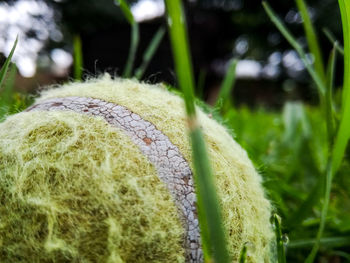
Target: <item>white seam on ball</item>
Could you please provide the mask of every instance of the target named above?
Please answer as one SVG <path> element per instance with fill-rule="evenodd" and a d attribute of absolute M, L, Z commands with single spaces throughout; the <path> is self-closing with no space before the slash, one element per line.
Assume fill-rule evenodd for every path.
<path fill-rule="evenodd" d="M 55 98 L 46 100 L 34 105 L 25 111 L 70 111 L 91 116 L 98 116 L 104 118 L 108 123 L 125 131 L 126 133 L 155 167 L 159 177 L 166 185 L 175 200 L 178 207 L 182 213 L 182 217 L 185 222 L 186 228 L 186 262 L 197 263 L 203 262 L 203 255 L 201 245 L 198 219 L 197 214 L 195 193 L 192 172 L 188 164 L 177 147 L 171 143 L 168 137 L 155 127 L 151 122 L 144 120 L 137 114 L 122 106 L 102 100 L 88 97 L 65 97 L 61 98 Z"/>

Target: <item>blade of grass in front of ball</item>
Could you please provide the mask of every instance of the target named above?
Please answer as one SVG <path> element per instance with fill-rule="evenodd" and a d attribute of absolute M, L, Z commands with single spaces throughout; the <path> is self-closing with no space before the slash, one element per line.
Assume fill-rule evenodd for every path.
<path fill-rule="evenodd" d="M 83 65 L 83 61 L 82 48 L 81 39 L 79 35 L 75 35 L 73 39 L 73 56 L 74 56 L 73 60 L 74 66 L 73 64 L 74 72 L 74 79 L 80 81 L 82 78 Z"/>
<path fill-rule="evenodd" d="M 321 103 L 322 104 L 324 100 L 325 93 L 326 87 L 325 89 L 325 84 L 320 77 L 313 67 L 313 66 L 307 56 L 301 45 L 299 44 L 295 38 L 289 31 L 283 23 L 278 17 L 272 9 L 267 2 L 264 1 L 262 4 L 266 12 L 270 18 L 271 20 L 279 30 L 281 33 L 291 45 L 299 55 L 302 61 L 317 87 Z"/>
<path fill-rule="evenodd" d="M 168 22 L 170 38 L 172 46 L 172 50 L 175 63 L 175 69 L 177 76 L 178 82 L 183 92 L 185 103 L 186 111 L 191 118 L 195 116 L 194 95 L 194 81 L 191 55 L 189 49 L 187 42 L 188 37 L 185 28 L 185 17 L 183 13 L 182 6 L 179 0 L 171 1 L 165 1 L 168 14 Z"/>
<path fill-rule="evenodd" d="M 208 228 L 209 229 L 201 229 L 201 234 L 205 231 L 209 235 L 208 244 L 203 244 L 203 248 L 208 251 L 213 250 L 212 255 L 214 262 L 221 263 L 230 262 L 226 246 L 226 240 L 223 228 L 221 212 L 213 180 L 212 172 L 209 159 L 208 157 L 203 135 L 199 126 L 190 132 L 195 170 L 195 179 L 197 195 L 199 200 L 199 205 L 198 209 L 202 215 L 204 215 L 206 219 L 204 221 Z M 210 253 L 206 252 L 206 256 L 210 256 Z M 207 262 L 212 262 L 209 258 Z M 202 244 L 205 240 L 202 239 Z"/>
<path fill-rule="evenodd" d="M 131 77 L 137 49 L 139 44 L 139 26 L 133 16 L 129 6 L 125 0 L 115 0 L 115 2 L 121 9 L 126 19 L 129 23 L 131 26 L 131 42 L 128 57 L 127 59 L 125 69 L 124 67 L 123 77 L 127 78 Z"/>
<path fill-rule="evenodd" d="M 214 260 L 219 263 L 231 262 L 226 246 L 227 244 L 222 221 L 221 210 L 214 184 L 211 168 L 202 133 L 199 125 L 196 120 L 196 114 L 194 102 L 194 83 L 193 72 L 188 44 L 188 40 L 183 10 L 182 5 L 180 0 L 165 0 L 168 17 L 168 21 L 170 37 L 175 64 L 175 68 L 180 86 L 183 92 L 184 96 L 188 121 L 194 162 L 195 172 L 196 194 L 197 194 L 199 222 L 201 229 L 201 236 L 204 259 L 209 261 Z"/>
<path fill-rule="evenodd" d="M 215 106 L 221 108 L 221 110 L 226 111 L 230 108 L 233 108 L 233 105 L 231 97 L 232 97 L 232 91 L 234 87 L 236 76 L 236 68 L 238 61 L 237 59 L 231 59 L 226 73 L 221 85 L 220 90 Z"/>
<path fill-rule="evenodd" d="M 331 31 L 327 28 L 323 28 L 323 31 L 326 36 L 333 45 L 334 45 L 335 42 L 337 42 L 337 44 L 336 48 L 339 53 L 343 56 L 344 54 L 344 48 L 340 45 L 338 40 L 335 37 Z"/>
<path fill-rule="evenodd" d="M 308 45 L 309 49 L 309 51 L 313 54 L 314 58 L 314 64 L 315 70 L 318 74 L 321 79 L 325 84 L 326 80 L 326 76 L 323 59 L 321 54 L 321 50 L 319 44 L 316 31 L 313 26 L 306 4 L 304 0 L 295 0 L 303 21 L 303 25 Z"/>
<path fill-rule="evenodd" d="M 145 72 L 150 62 L 154 56 L 165 34 L 165 29 L 162 25 L 160 27 L 155 34 L 152 39 L 143 56 L 143 60 L 139 68 L 137 68 L 135 72 L 135 76 L 137 79 L 141 79 Z"/>
<path fill-rule="evenodd" d="M 2 67 L 0 71 L 0 90 L 2 86 L 4 80 L 13 55 L 18 42 L 18 36 L 17 36 L 12 48 L 9 54 L 9 55 L 5 61 L 5 62 Z"/>

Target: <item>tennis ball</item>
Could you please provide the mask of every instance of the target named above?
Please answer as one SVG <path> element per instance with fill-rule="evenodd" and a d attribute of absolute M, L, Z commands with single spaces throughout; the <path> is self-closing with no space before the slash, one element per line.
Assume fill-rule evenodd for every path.
<path fill-rule="evenodd" d="M 83 83 L 73 83 L 44 91 L 33 106 L 23 112 L 9 117 L 0 126 L 0 262 L 203 262 L 203 257 L 196 207 L 191 151 L 186 124 L 186 116 L 182 99 L 158 85 L 151 85 L 123 79 L 113 80 L 108 76 Z M 215 177 L 215 182 L 223 214 L 223 222 L 228 242 L 227 247 L 233 260 L 237 262 L 242 246 L 250 243 L 248 262 L 268 262 L 273 235 L 269 221 L 271 207 L 261 186 L 261 179 L 255 170 L 246 153 L 231 137 L 225 128 L 209 117 L 198 107 L 198 120 L 202 127 Z"/>

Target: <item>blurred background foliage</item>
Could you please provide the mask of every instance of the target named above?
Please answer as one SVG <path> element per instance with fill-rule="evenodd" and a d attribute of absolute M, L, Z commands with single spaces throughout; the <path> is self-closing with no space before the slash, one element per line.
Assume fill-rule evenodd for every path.
<path fill-rule="evenodd" d="M 307 198 L 325 186 L 317 185 L 320 177 L 324 176 L 327 162 L 327 133 L 323 114 L 318 106 L 317 90 L 298 55 L 270 21 L 259 0 L 193 0 L 184 1 L 196 81 L 196 95 L 215 107 L 206 109 L 226 124 L 240 144 L 247 150 L 250 157 L 261 174 L 268 195 L 272 201 L 276 211 L 281 217 L 288 262 L 303 262 L 315 241 L 315 236 L 320 222 L 321 202 L 313 200 L 306 202 Z M 74 39 L 80 39 L 82 48 L 83 78 L 94 76 L 107 71 L 114 75 L 121 75 L 127 62 L 130 45 L 130 26 L 120 9 L 112 0 L 19 0 L 0 2 L 0 65 L 3 65 L 12 48 L 17 35 L 20 39 L 12 60 L 16 65 L 12 64 L 0 92 L 0 118 L 22 110 L 33 102 L 33 96 L 42 85 L 62 83 L 73 79 Z M 329 210 L 326 220 L 327 227 L 321 242 L 321 249 L 316 262 L 350 262 L 350 194 L 349 159 L 345 158 L 333 184 Z M 324 61 L 328 61 L 328 56 L 333 44 L 329 37 L 329 32 L 342 43 L 341 21 L 337 0 L 307 0 L 308 10 L 318 35 Z M 166 24 L 164 4 L 162 0 L 129 1 L 134 17 L 139 22 L 140 42 L 135 61 L 137 68 L 141 63 L 146 49 L 159 27 Z M 167 32 L 142 78 L 152 83 L 163 82 L 177 86 L 169 38 Z M 300 15 L 294 1 L 270 1 L 272 6 L 307 52 L 308 49 Z M 226 94 L 230 99 L 228 104 L 222 105 L 217 100 L 223 80 L 232 69 L 236 72 L 234 78 L 226 82 L 231 88 Z M 337 62 L 335 87 L 342 86 L 343 62 L 341 57 Z M 335 89 L 335 100 L 340 102 L 340 88 Z M 308 53 L 311 62 L 314 56 Z"/>
<path fill-rule="evenodd" d="M 233 57 L 241 58 L 237 68 L 237 88 L 233 91 L 238 103 L 247 103 L 251 105 L 266 104 L 270 107 L 281 107 L 286 99 L 302 99 L 315 103 L 315 91 L 309 88 L 309 78 L 302 63 L 296 53 L 269 20 L 262 7 L 260 1 L 252 0 L 198 0 L 186 2 L 186 11 L 195 75 L 204 77 L 204 95 L 206 100 L 213 102 L 218 91 L 219 85 L 227 69 L 229 60 Z M 16 35 L 20 32 L 21 38 L 14 59 L 18 66 L 22 76 L 27 77 L 18 82 L 17 88 L 32 90 L 39 84 L 65 79 L 71 72 L 73 46 L 72 42 L 75 35 L 80 35 L 83 45 L 84 68 L 86 73 L 95 74 L 106 71 L 119 74 L 126 62 L 130 43 L 130 28 L 118 6 L 111 0 L 17 0 L 17 1 L 0 1 L 0 53 L 8 55 Z M 136 65 L 140 63 L 147 45 L 160 25 L 165 23 L 164 15 L 164 3 L 160 0 L 129 1 L 134 5 L 133 11 L 140 24 L 140 46 L 137 52 Z M 327 29 L 334 34 L 337 39 L 342 39 L 339 9 L 335 0 L 308 0 L 309 12 L 318 32 L 321 45 L 325 50 L 330 50 L 332 45 L 322 30 Z M 169 39 L 164 37 L 155 57 L 150 64 L 144 78 L 153 81 L 165 81 L 171 84 L 175 83 Z M 306 46 L 301 17 L 293 1 L 274 1 L 273 8 L 281 16 L 302 45 Z"/>

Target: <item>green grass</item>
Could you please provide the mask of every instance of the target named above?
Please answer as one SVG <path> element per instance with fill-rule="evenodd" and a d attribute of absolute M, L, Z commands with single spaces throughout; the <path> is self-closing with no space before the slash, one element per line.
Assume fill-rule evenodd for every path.
<path fill-rule="evenodd" d="M 350 77 L 349 70 L 350 60 L 349 53 L 350 49 L 349 45 L 350 5 L 348 1 L 343 0 L 339 0 L 342 19 L 344 40 L 344 78 L 342 100 L 341 106 L 334 103 L 332 93 L 334 82 L 335 61 L 336 57 L 335 52 L 337 45 L 335 41 L 334 47 L 330 54 L 330 57 L 327 68 L 327 75 L 325 75 L 325 71 L 320 50 L 315 31 L 312 25 L 311 20 L 308 14 L 306 5 L 303 0 L 296 0 L 298 8 L 304 21 L 303 23 L 310 50 L 315 57 L 315 61 L 312 65 L 307 59 L 304 50 L 267 3 L 263 1 L 263 6 L 271 20 L 298 53 L 305 66 L 309 72 L 314 82 L 318 88 L 320 101 L 320 109 L 323 114 L 326 129 L 328 136 L 327 140 L 326 165 L 318 179 L 318 181 L 306 200 L 301 206 L 301 208 L 309 210 L 315 206 L 319 200 L 321 204 L 320 221 L 316 236 L 316 239 L 311 251 L 304 262 L 313 263 L 320 248 L 320 242 L 325 230 L 332 187 L 333 177 L 337 172 L 341 164 L 350 135 L 350 114 L 349 93 Z M 335 118 L 336 114 L 334 110 L 338 105 L 341 109 L 340 114 L 340 121 Z"/>
<path fill-rule="evenodd" d="M 323 113 L 319 108 L 307 106 L 300 103 L 289 103 L 284 108 L 283 112 L 271 112 L 261 108 L 253 110 L 246 107 L 242 107 L 228 112 L 225 117 L 230 128 L 234 129 L 236 140 L 244 147 L 264 178 L 264 184 L 269 196 L 281 217 L 282 233 L 287 233 L 290 241 L 287 245 L 287 262 L 301 262 L 305 260 L 311 247 L 317 242 L 316 235 L 322 211 L 322 207 L 318 205 L 321 195 L 310 194 L 310 189 L 318 189 L 322 194 L 322 187 L 318 185 L 319 177 L 325 178 L 324 172 L 327 161 L 327 129 Z M 350 245 L 349 235 L 350 227 L 348 223 L 350 219 L 350 195 L 348 191 L 350 184 L 350 178 L 348 178 L 349 160 L 345 159 L 332 184 L 332 194 L 326 219 L 327 226 L 324 230 L 324 238 L 320 239 L 321 254 L 332 252 L 335 248 L 339 250 L 344 249 Z M 311 201 L 307 202 L 309 196 L 317 196 L 316 202 Z"/>

